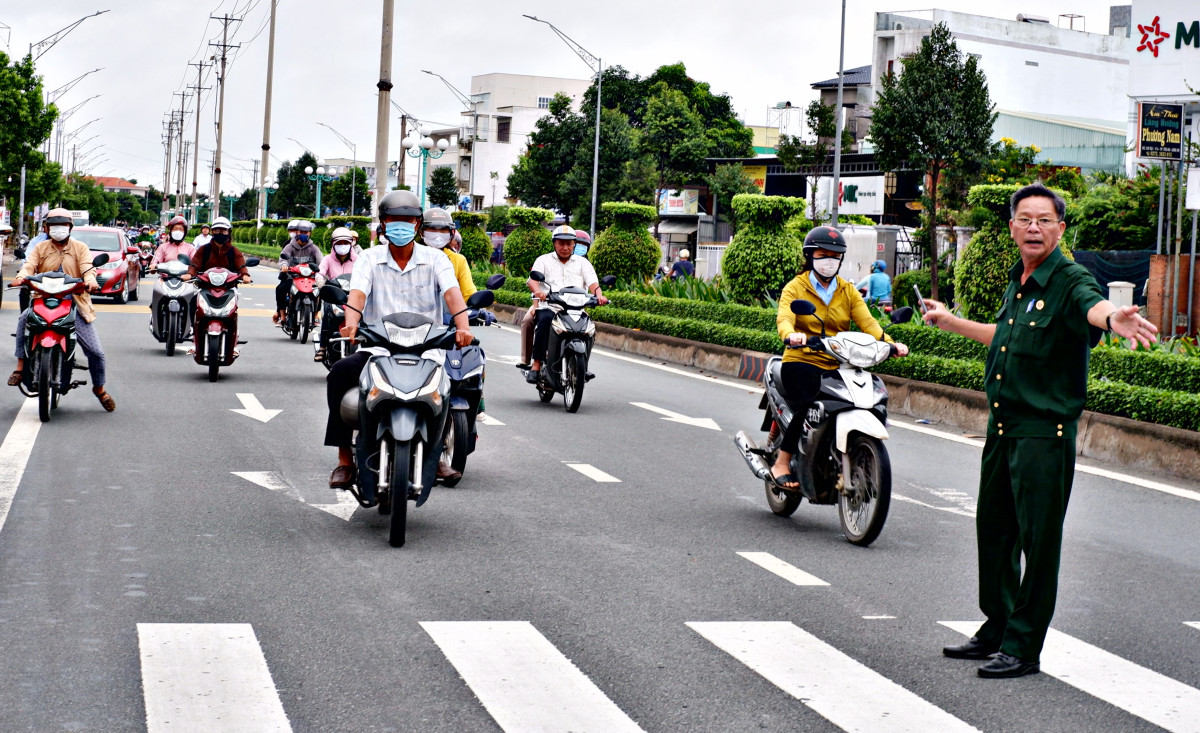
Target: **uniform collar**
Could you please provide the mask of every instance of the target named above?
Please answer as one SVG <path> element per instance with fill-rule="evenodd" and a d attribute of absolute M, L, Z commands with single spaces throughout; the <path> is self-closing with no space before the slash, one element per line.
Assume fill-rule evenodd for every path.
<path fill-rule="evenodd" d="M 1051 274 L 1058 266 L 1064 258 L 1060 247 L 1056 246 L 1043 262 L 1039 265 L 1031 275 L 1029 279 L 1035 281 L 1040 288 L 1045 288 Z M 1020 286 L 1021 276 L 1024 272 L 1024 262 L 1019 260 L 1010 271 L 1010 280 L 1014 281 Z"/>

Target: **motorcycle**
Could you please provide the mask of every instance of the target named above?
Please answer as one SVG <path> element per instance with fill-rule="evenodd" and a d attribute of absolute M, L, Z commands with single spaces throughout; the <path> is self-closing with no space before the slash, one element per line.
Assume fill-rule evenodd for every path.
<path fill-rule="evenodd" d="M 314 335 L 313 342 L 314 350 L 319 351 L 324 345 L 324 357 L 321 362 L 330 371 L 336 362 L 356 351 L 356 345 L 343 339 L 331 338 L 328 343 L 322 343 L 320 336 L 322 332 L 319 328 Z M 344 307 L 330 302 L 324 303 L 323 316 L 326 333 L 334 334 L 338 333 L 345 320 Z M 351 274 L 344 274 L 326 282 L 331 286 L 336 287 L 348 294 Z"/>
<path fill-rule="evenodd" d="M 881 533 L 890 507 L 891 491 L 890 461 L 883 441 L 888 439 L 887 422 L 888 391 L 881 379 L 865 370 L 895 355 L 895 347 L 862 332 L 846 331 L 828 337 L 822 321 L 822 336 L 809 339 L 804 347 L 825 353 L 836 359 L 840 366 L 822 376 L 819 394 L 803 415 L 796 414 L 781 381 L 782 361 L 777 355 L 769 360 L 763 376 L 764 394 L 758 407 L 765 411 L 761 429 L 768 432 L 767 445 L 761 448 L 742 430 L 733 439 L 751 471 L 764 482 L 768 505 L 775 515 L 789 517 L 805 497 L 813 504 L 837 504 L 842 532 L 851 543 L 868 547 Z M 785 431 L 793 419 L 804 419 L 799 451 L 793 457 L 788 471 L 799 479 L 799 488 L 785 489 L 777 484 L 771 473 Z M 802 316 L 814 316 L 815 306 L 809 301 L 792 300 L 791 311 Z M 894 324 L 911 320 L 913 309 L 906 307 L 897 309 L 890 317 Z"/>
<path fill-rule="evenodd" d="M 220 367 L 231 365 L 238 356 L 236 348 L 238 341 L 237 319 L 238 299 L 237 287 L 240 281 L 238 273 L 216 266 L 198 275 L 193 281 L 198 291 L 193 331 L 195 363 L 208 367 L 208 378 L 211 383 L 217 381 Z M 258 266 L 259 259 L 251 257 L 245 260 L 246 268 Z"/>
<path fill-rule="evenodd" d="M 397 313 L 384 316 L 379 323 L 361 323 L 356 339 L 372 352 L 357 386 L 347 391 L 341 401 L 340 418 L 358 431 L 355 443 L 356 483 L 348 489 L 363 507 L 377 506 L 380 514 L 390 515 L 389 544 L 397 548 L 405 543 L 407 504 L 411 499 L 418 508 L 426 501 L 435 482 L 441 442 L 450 408 L 450 381 L 442 359 L 424 358 L 427 350 L 454 348 L 456 327 L 438 324 L 417 313 Z M 337 287 L 326 283 L 319 291 L 322 300 L 346 307 L 349 294 Z M 468 308 L 482 309 L 494 303 L 494 293 L 483 289 L 467 299 Z"/>
<path fill-rule="evenodd" d="M 190 259 L 185 255 L 180 255 L 178 259 L 157 266 L 158 279 L 154 286 L 151 297 L 151 312 L 150 331 L 157 341 L 166 344 L 166 355 L 173 356 L 176 345 L 190 339 L 192 334 L 191 324 L 196 308 L 195 303 L 197 296 L 196 285 L 181 278 L 188 270 Z"/>
<path fill-rule="evenodd" d="M 145 277 L 149 274 L 151 265 L 155 252 L 153 245 L 149 242 L 143 242 L 138 245 L 139 252 L 138 259 L 140 266 L 140 276 Z"/>
<path fill-rule="evenodd" d="M 450 379 L 450 393 L 451 413 L 447 422 L 440 462 L 447 465 L 460 474 L 464 473 L 468 455 L 474 452 L 478 436 L 476 423 L 483 394 L 486 366 L 486 356 L 477 339 L 465 347 L 447 349 L 445 367 Z M 469 321 L 472 326 L 486 326 L 495 322 L 495 316 L 487 311 L 474 309 L 469 311 Z M 496 274 L 489 277 L 486 283 L 487 290 L 492 291 L 502 286 L 506 278 L 504 274 Z M 461 477 L 453 479 L 441 479 L 443 485 L 454 487 L 461 481 Z"/>
<path fill-rule="evenodd" d="M 280 325 L 293 341 L 299 338 L 301 343 L 306 343 L 316 321 L 317 305 L 318 301 L 314 292 L 318 270 L 317 265 L 306 261 L 299 261 L 290 265 L 286 272 L 290 277 L 290 291 L 285 318 Z"/>
<path fill-rule="evenodd" d="M 557 392 L 562 394 L 566 411 L 572 413 L 577 411 L 581 403 L 584 385 L 595 376 L 587 370 L 595 333 L 595 325 L 585 308 L 597 305 L 598 301 L 592 294 L 580 287 L 567 287 L 556 291 L 550 290 L 547 300 L 557 311 L 551 323 L 551 330 L 546 354 L 536 387 L 540 401 L 547 404 Z M 615 284 L 615 276 L 606 276 L 599 281 L 606 288 Z M 541 283 L 546 280 L 541 272 L 532 271 L 529 278 Z M 517 366 L 527 376 L 530 369 L 524 365 Z"/>
<path fill-rule="evenodd" d="M 26 397 L 37 397 L 40 422 L 48 422 L 62 395 L 76 387 L 86 385 L 86 381 L 72 379 L 75 363 L 77 310 L 73 296 L 87 290 L 84 279 L 69 276 L 60 271 L 43 273 L 27 277 L 21 287 L 28 287 L 32 295 L 31 307 L 26 318 L 24 338 L 24 376 L 19 388 Z M 108 262 L 110 256 L 102 253 L 92 260 L 92 270 Z"/>

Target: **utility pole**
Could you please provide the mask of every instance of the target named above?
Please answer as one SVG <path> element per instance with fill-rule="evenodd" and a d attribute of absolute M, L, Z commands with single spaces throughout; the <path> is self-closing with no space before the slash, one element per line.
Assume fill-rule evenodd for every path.
<path fill-rule="evenodd" d="M 193 163 L 192 186 L 190 204 L 191 224 L 197 223 L 197 197 L 199 150 L 199 134 L 201 103 L 201 93 L 204 89 L 202 79 L 204 69 L 207 65 L 203 60 L 197 63 L 188 63 L 197 67 L 197 84 L 190 88 L 194 91 L 196 100 L 195 135 L 193 146 Z"/>
<path fill-rule="evenodd" d="M 389 122 L 390 92 L 393 86 L 391 79 L 392 71 L 392 49 L 394 10 L 394 0 L 383 0 L 380 66 L 380 78 L 376 85 L 379 92 L 377 115 L 377 135 L 375 153 L 376 180 L 374 198 L 376 221 L 378 221 L 378 206 L 387 191 L 387 145 L 389 137 Z"/>
<path fill-rule="evenodd" d="M 226 75 L 227 55 L 229 48 L 240 48 L 240 44 L 232 46 L 228 44 L 228 28 L 231 22 L 241 22 L 241 18 L 232 18 L 227 14 L 220 17 L 210 16 L 210 19 L 222 21 L 223 25 L 222 44 L 209 43 L 213 46 L 221 48 L 220 65 L 220 73 L 218 77 L 218 115 L 216 147 L 214 157 L 214 196 L 220 191 L 221 159 L 223 132 L 224 95 Z"/>
<path fill-rule="evenodd" d="M 267 196 L 265 190 L 269 167 L 270 133 L 273 78 L 273 64 L 277 0 L 271 0 L 269 39 L 265 96 L 264 123 L 263 130 L 261 180 L 256 174 L 255 179 L 258 186 L 258 204 L 256 208 L 258 219 L 266 219 Z"/>
<path fill-rule="evenodd" d="M 170 191 L 170 178 L 172 147 L 174 139 L 174 129 L 175 119 L 172 113 L 166 125 L 166 133 L 164 139 L 165 156 L 164 165 L 164 177 L 163 196 L 160 214 L 160 222 L 165 221 L 169 201 Z"/>
<path fill-rule="evenodd" d="M 186 113 L 186 105 L 190 92 L 186 91 L 174 93 L 181 98 L 178 114 L 178 123 L 176 132 L 178 140 L 177 145 L 176 191 L 175 205 L 176 215 L 182 207 L 181 201 L 183 190 L 183 183 L 185 176 L 185 146 L 183 141 Z"/>
<path fill-rule="evenodd" d="M 398 185 L 404 184 L 405 176 L 405 160 L 407 157 L 403 148 L 401 148 L 398 158 Z M 407 115 L 402 115 L 400 119 L 401 121 L 401 132 L 400 137 L 402 141 L 407 137 Z"/>

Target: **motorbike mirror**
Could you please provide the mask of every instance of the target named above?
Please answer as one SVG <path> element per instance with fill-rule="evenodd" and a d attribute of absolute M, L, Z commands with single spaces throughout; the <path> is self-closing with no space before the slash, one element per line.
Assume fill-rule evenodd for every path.
<path fill-rule="evenodd" d="M 894 323 L 904 323 L 909 321 L 913 318 L 914 312 L 913 308 L 906 306 L 897 309 L 891 313 L 890 320 Z"/>
<path fill-rule="evenodd" d="M 470 296 L 466 302 L 467 308 L 476 309 L 485 308 L 491 306 L 495 301 L 495 294 L 490 290 L 480 290 Z"/>
<path fill-rule="evenodd" d="M 348 293 L 337 286 L 327 283 L 319 288 L 319 296 L 323 301 L 337 305 L 345 305 L 348 301 Z"/>
<path fill-rule="evenodd" d="M 245 263 L 246 267 L 254 267 L 259 265 L 260 259 L 255 257 L 251 257 L 246 259 Z"/>
<path fill-rule="evenodd" d="M 177 260 L 185 265 L 190 265 L 191 261 L 189 256 L 185 254 L 180 254 L 177 256 Z"/>
<path fill-rule="evenodd" d="M 126 254 L 136 255 L 140 253 L 140 248 L 134 245 L 130 245 L 126 247 Z"/>
<path fill-rule="evenodd" d="M 600 279 L 600 284 L 607 288 L 615 285 L 616 281 L 616 277 L 611 275 L 604 277 Z"/>
<path fill-rule="evenodd" d="M 93 258 L 92 263 L 93 267 L 101 267 L 109 262 L 109 255 L 106 253 L 102 253 Z"/>
<path fill-rule="evenodd" d="M 494 290 L 502 287 L 506 280 L 506 274 L 498 273 L 489 277 L 486 281 L 485 285 L 488 290 Z"/>
<path fill-rule="evenodd" d="M 545 276 L 541 272 L 537 271 L 531 271 L 529 277 L 531 279 L 537 282 L 545 282 Z"/>
<path fill-rule="evenodd" d="M 795 299 L 791 301 L 790 308 L 795 315 L 807 316 L 815 314 L 816 308 L 814 304 L 809 301 L 802 299 Z"/>

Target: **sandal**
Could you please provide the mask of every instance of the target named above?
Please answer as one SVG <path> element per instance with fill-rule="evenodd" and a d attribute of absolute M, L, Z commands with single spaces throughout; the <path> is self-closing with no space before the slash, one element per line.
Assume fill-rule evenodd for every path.
<path fill-rule="evenodd" d="M 314 362 L 323 362 L 325 357 L 325 349 L 320 349 L 314 353 Z"/>
<path fill-rule="evenodd" d="M 23 380 L 23 374 L 22 370 L 14 370 L 7 380 L 8 386 L 19 386 Z"/>
<path fill-rule="evenodd" d="M 794 475 L 789 472 L 778 476 L 772 474 L 772 479 L 778 488 L 788 491 L 795 491 L 799 489 L 799 481 Z"/>
<path fill-rule="evenodd" d="M 96 395 L 99 401 L 106 411 L 111 413 L 115 410 L 116 406 L 115 402 L 111 396 L 106 390 Z"/>

